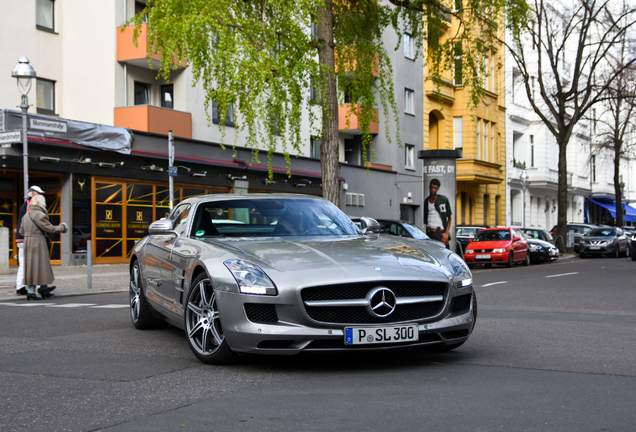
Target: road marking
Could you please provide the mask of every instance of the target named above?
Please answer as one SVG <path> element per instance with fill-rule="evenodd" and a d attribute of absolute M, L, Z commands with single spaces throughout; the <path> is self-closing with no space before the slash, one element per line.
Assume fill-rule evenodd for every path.
<path fill-rule="evenodd" d="M 52 307 L 69 308 L 86 307 L 90 306 L 94 306 L 97 304 L 89 304 L 75 303 L 71 303 L 69 304 L 54 304 L 47 307 Z"/>
<path fill-rule="evenodd" d="M 27 307 L 38 306 L 44 306 L 55 305 L 55 303 L 41 303 L 37 301 L 33 303 L 0 303 L 0 305 L 13 306 Z"/>
<path fill-rule="evenodd" d="M 123 304 L 107 304 L 109 305 L 93 306 L 89 307 L 92 308 L 99 308 L 112 309 L 123 308 L 127 308 L 130 306 L 126 304 L 122 305 Z"/>
<path fill-rule="evenodd" d="M 544 277 L 549 278 L 564 276 L 577 274 L 580 272 L 572 272 L 568 273 L 564 273 L 562 274 L 550 275 Z"/>
<path fill-rule="evenodd" d="M 498 281 L 500 282 L 495 282 L 482 285 L 480 286 L 484 287 L 493 286 L 491 285 L 505 284 L 509 282 L 507 281 Z"/>

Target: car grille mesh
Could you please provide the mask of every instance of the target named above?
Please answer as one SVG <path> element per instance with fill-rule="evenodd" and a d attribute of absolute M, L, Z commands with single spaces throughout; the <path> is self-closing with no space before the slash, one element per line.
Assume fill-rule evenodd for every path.
<path fill-rule="evenodd" d="M 269 323 L 278 321 L 278 317 L 276 311 L 275 305 L 261 304 L 255 304 L 248 303 L 244 304 L 246 315 L 249 321 L 256 323 Z"/>
<path fill-rule="evenodd" d="M 344 307 L 328 306 L 304 306 L 307 313 L 314 321 L 343 324 L 348 323 L 356 324 L 369 323 L 367 324 L 410 321 L 419 320 L 435 316 L 441 312 L 445 302 L 443 300 L 435 302 L 398 305 L 393 313 L 386 317 L 381 318 L 371 315 L 364 306 L 348 306 Z M 448 284 L 436 282 L 402 281 L 370 282 L 304 288 L 301 293 L 302 301 L 356 299 L 364 299 L 368 292 L 375 287 L 384 286 L 392 290 L 396 297 L 408 297 L 441 295 L 445 298 L 448 291 Z"/>
<path fill-rule="evenodd" d="M 459 314 L 466 313 L 470 309 L 470 305 L 472 294 L 462 295 L 463 296 L 453 297 L 451 305 L 451 314 Z"/>

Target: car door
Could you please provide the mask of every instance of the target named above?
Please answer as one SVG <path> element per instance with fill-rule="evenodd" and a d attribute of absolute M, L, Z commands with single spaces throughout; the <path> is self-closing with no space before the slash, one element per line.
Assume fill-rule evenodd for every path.
<path fill-rule="evenodd" d="M 143 275 L 148 292 L 148 299 L 167 306 L 172 304 L 172 266 L 169 259 L 175 240 L 179 237 L 174 233 L 167 233 L 165 234 L 156 234 L 150 236 L 144 248 L 144 258 L 142 263 L 143 271 Z M 189 211 L 190 204 L 182 204 L 174 209 L 168 217 L 171 221 L 173 230 L 178 232 L 175 228 L 179 229 L 182 225 L 182 221 Z"/>
<path fill-rule="evenodd" d="M 627 238 L 624 231 L 620 228 L 616 227 L 617 234 L 617 238 L 619 247 L 619 251 L 620 253 L 624 253 L 627 249 L 629 247 Z"/>
<path fill-rule="evenodd" d="M 527 248 L 527 241 L 524 241 L 525 239 L 524 235 L 519 231 L 515 229 L 511 229 L 512 240 L 513 239 L 512 247 L 514 255 L 514 261 L 521 261 L 526 257 L 524 252 Z M 515 237 L 519 240 L 514 241 Z"/>

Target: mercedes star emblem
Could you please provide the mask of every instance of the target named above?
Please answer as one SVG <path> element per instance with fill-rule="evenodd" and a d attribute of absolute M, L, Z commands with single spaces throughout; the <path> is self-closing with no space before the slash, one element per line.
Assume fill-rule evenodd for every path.
<path fill-rule="evenodd" d="M 389 316 L 395 309 L 397 302 L 396 296 L 389 288 L 380 286 L 369 291 L 366 297 L 368 304 L 366 307 L 367 311 L 372 315 L 381 318 Z"/>

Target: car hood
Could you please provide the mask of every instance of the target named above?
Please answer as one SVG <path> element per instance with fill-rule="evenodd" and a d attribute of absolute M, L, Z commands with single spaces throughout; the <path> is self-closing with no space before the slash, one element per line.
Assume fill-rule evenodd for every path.
<path fill-rule="evenodd" d="M 581 240 L 588 241 L 606 241 L 611 242 L 615 240 L 617 238 L 614 236 L 585 236 L 581 238 L 583 239 Z"/>
<path fill-rule="evenodd" d="M 548 248 L 555 247 L 552 243 L 545 241 L 537 239 L 527 239 L 528 243 L 531 244 L 539 245 Z"/>
<path fill-rule="evenodd" d="M 477 242 L 472 242 L 467 246 L 476 249 L 486 249 L 503 248 L 508 247 L 511 243 L 511 241 L 479 241 Z"/>
<path fill-rule="evenodd" d="M 335 271 L 356 272 L 362 267 L 381 272 L 385 276 L 395 274 L 403 277 L 405 272 L 419 272 L 424 270 L 438 277 L 449 278 L 448 270 L 441 266 L 439 262 L 444 262 L 450 252 L 446 249 L 431 243 L 404 238 L 390 238 L 393 236 L 349 236 L 343 237 L 327 236 L 313 237 L 305 237 L 234 239 L 230 238 L 214 240 L 215 245 L 222 247 L 238 257 L 281 272 Z"/>

